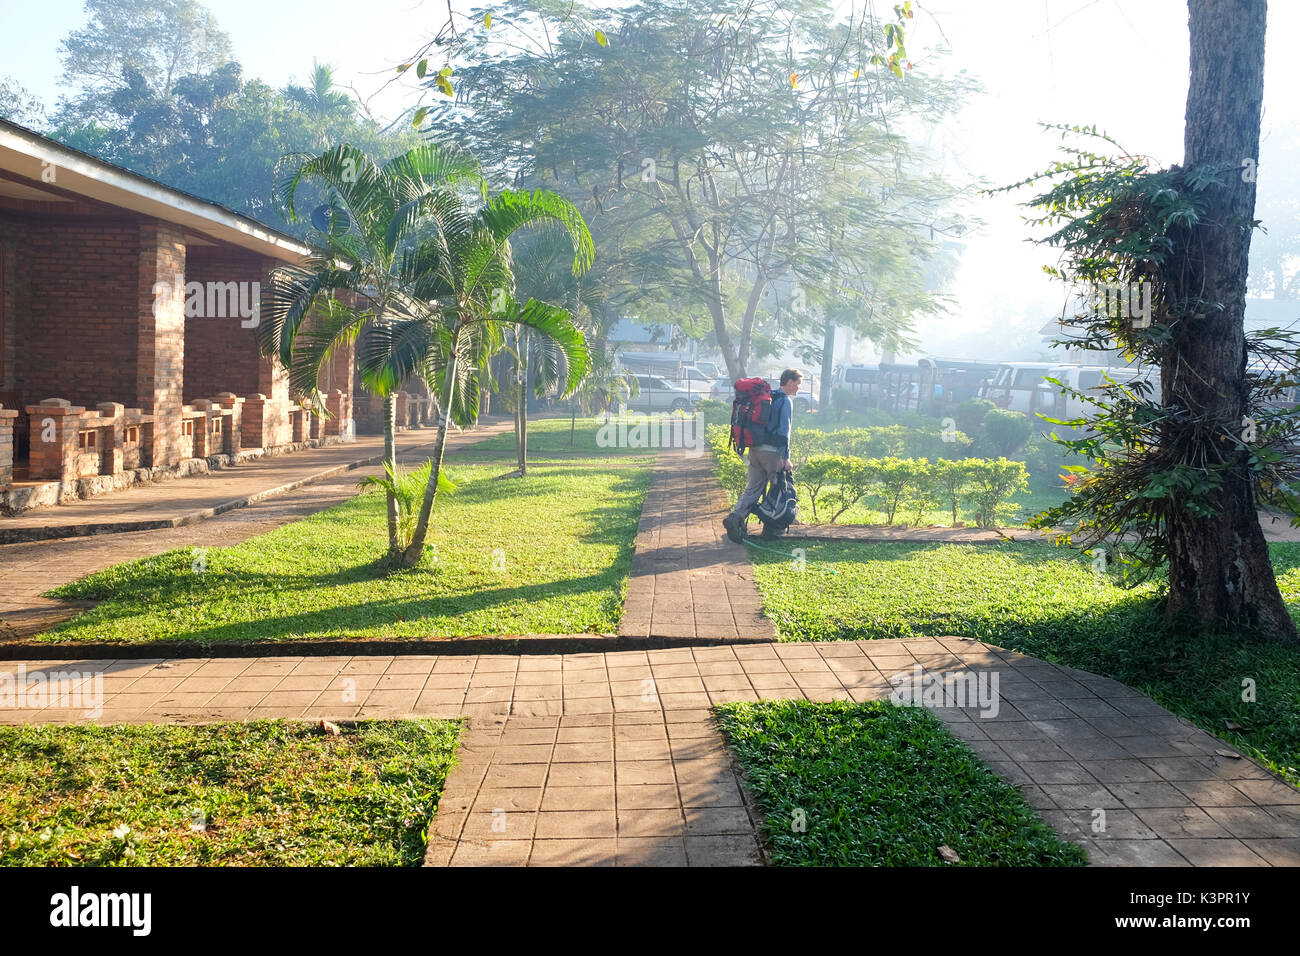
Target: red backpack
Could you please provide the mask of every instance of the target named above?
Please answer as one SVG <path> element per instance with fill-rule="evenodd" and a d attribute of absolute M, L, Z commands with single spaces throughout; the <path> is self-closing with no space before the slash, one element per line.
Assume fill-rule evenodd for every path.
<path fill-rule="evenodd" d="M 768 427 L 771 421 L 772 405 L 772 393 L 769 383 L 760 377 L 737 380 L 734 384 L 735 396 L 733 400 L 731 423 L 731 444 L 738 454 L 743 456 L 744 449 L 768 441 Z"/>

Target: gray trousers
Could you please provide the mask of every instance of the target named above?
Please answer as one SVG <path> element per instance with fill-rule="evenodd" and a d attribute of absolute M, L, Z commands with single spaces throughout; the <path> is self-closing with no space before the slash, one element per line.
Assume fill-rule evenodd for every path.
<path fill-rule="evenodd" d="M 748 482 L 732 513 L 743 518 L 749 515 L 750 510 L 763 494 L 768 484 L 783 468 L 783 459 L 779 452 L 761 450 L 752 446 L 747 453 L 747 470 Z"/>

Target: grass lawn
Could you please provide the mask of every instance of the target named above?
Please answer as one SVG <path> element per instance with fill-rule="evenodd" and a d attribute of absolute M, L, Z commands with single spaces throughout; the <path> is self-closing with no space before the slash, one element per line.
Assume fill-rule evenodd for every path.
<path fill-rule="evenodd" d="M 571 443 L 571 422 L 567 416 L 530 419 L 528 425 L 528 444 L 529 462 L 570 458 L 613 460 L 631 457 L 652 460 L 658 448 L 646 447 L 632 447 L 625 442 L 619 447 L 617 427 L 606 429 L 603 435 L 601 430 L 605 422 L 604 417 L 578 417 L 574 425 Z M 482 460 L 512 460 L 516 453 L 515 431 L 510 430 L 457 450 L 451 462 Z M 629 427 L 624 429 L 624 439 L 628 437 L 629 428 L 636 422 L 635 413 L 629 412 Z M 616 414 L 614 420 L 617 426 L 618 419 Z"/>
<path fill-rule="evenodd" d="M 963 866 L 1025 866 L 1084 865 L 1087 853 L 1081 847 L 1060 840 L 1011 786 L 1000 779 L 933 715 L 923 709 L 876 703 L 766 701 L 725 704 L 715 708 L 727 741 L 744 767 L 750 788 L 765 815 L 764 827 L 776 864 L 790 866 L 949 866 L 938 851 L 943 845 L 956 852 Z"/>
<path fill-rule="evenodd" d="M 825 543 L 790 540 L 780 547 L 805 547 L 808 570 L 795 573 L 788 558 L 768 551 L 751 550 L 756 580 L 783 640 L 873 639 L 925 635 L 968 636 L 1120 680 L 1252 755 L 1294 783 L 1300 783 L 1300 651 L 1224 635 L 1193 638 L 1169 631 L 1160 618 L 1158 585 L 1151 583 L 1129 591 L 1094 572 L 1086 556 L 1045 543 L 1004 543 L 993 545 L 941 545 L 918 543 Z M 1300 544 L 1272 544 L 1271 548 L 1281 587 L 1296 616 L 1300 619 Z M 1245 679 L 1255 681 L 1256 701 L 1241 700 Z M 1244 729 L 1227 730 L 1228 720 Z"/>
<path fill-rule="evenodd" d="M 365 722 L 343 726 L 341 736 L 326 735 L 307 722 L 260 721 L 199 726 L 36 726 L 0 729 L 0 866 L 122 865 L 413 866 L 422 863 L 429 827 L 448 771 L 454 764 L 459 721 L 413 720 Z"/>
<path fill-rule="evenodd" d="M 176 639 L 201 643 L 350 638 L 412 638 L 488 634 L 612 632 L 619 621 L 640 513 L 650 474 L 647 469 L 539 465 L 524 479 L 493 480 L 500 468 L 451 466 L 457 492 L 438 497 L 428 542 L 434 549 L 419 568 L 387 574 L 376 564 L 387 548 L 383 495 L 375 491 L 228 548 L 208 549 L 204 566 L 188 548 L 110 568 L 50 592 L 55 596 L 103 602 L 37 639 L 48 641 L 102 641 L 138 643 Z"/>

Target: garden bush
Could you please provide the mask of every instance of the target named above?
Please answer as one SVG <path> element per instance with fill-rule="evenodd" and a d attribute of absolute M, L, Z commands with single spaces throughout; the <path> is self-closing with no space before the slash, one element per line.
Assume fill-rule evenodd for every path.
<path fill-rule="evenodd" d="M 1003 457 L 1013 456 L 1022 449 L 1029 440 L 1033 430 L 1033 424 L 1028 417 L 1018 412 L 996 408 L 988 411 L 983 420 L 981 427 L 981 450 L 988 454 Z"/>
<path fill-rule="evenodd" d="M 897 447 L 897 433 L 877 434 L 880 429 L 849 429 L 828 433 L 797 434 L 801 440 L 792 449 L 795 484 L 813 522 L 825 520 L 834 523 L 862 500 L 873 499 L 891 526 L 902 516 L 918 525 L 928 509 L 940 504 L 951 513 L 954 526 L 958 523 L 958 512 L 963 503 L 971 507 L 979 527 L 995 527 L 998 520 L 1011 514 L 1010 496 L 1028 489 L 1028 473 L 1023 462 L 974 458 L 928 460 L 923 457 L 892 455 L 870 456 L 826 453 L 827 446 L 844 445 L 854 448 Z M 727 426 L 710 426 L 706 431 L 707 441 L 715 459 L 717 479 L 735 500 L 747 483 L 746 463 L 732 450 Z M 841 432 L 866 433 L 841 437 Z"/>
<path fill-rule="evenodd" d="M 975 507 L 977 525 L 982 528 L 996 527 L 999 514 L 1004 513 L 1010 496 L 1028 488 L 1028 474 L 1023 462 L 1000 458 L 995 460 L 973 459 L 962 464 L 968 464 L 970 469 L 970 494 Z"/>
<path fill-rule="evenodd" d="M 694 407 L 694 411 L 701 415 L 705 425 L 729 425 L 731 417 L 731 404 L 720 400 L 702 399 Z"/>
<path fill-rule="evenodd" d="M 981 426 L 987 413 L 997 407 L 995 403 L 989 400 L 976 398 L 963 401 L 952 408 L 952 417 L 958 429 L 968 435 L 974 436 L 981 434 Z"/>

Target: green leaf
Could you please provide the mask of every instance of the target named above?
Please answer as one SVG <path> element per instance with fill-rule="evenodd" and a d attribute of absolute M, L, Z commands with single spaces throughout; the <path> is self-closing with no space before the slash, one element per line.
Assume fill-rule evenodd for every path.
<path fill-rule="evenodd" d="M 606 35 L 601 30 L 597 29 L 595 32 L 595 38 L 598 44 L 603 47 L 608 47 L 608 41 Z"/>
<path fill-rule="evenodd" d="M 423 121 L 428 111 L 428 107 L 421 107 L 415 111 L 412 121 L 412 126 L 418 128 Z"/>
<path fill-rule="evenodd" d="M 425 77 L 427 70 L 427 59 L 422 59 L 417 64 L 416 69 L 417 77 L 421 79 Z"/>
<path fill-rule="evenodd" d="M 485 28 L 490 30 L 492 25 L 492 16 L 490 12 L 486 12 L 484 16 L 483 21 Z"/>

